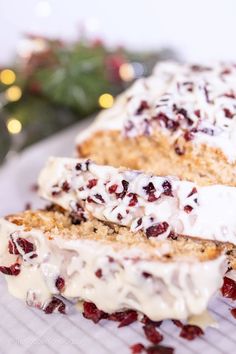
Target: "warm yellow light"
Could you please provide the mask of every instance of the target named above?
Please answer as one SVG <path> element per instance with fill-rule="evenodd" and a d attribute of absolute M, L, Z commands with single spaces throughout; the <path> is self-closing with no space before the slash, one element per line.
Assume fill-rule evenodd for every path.
<path fill-rule="evenodd" d="M 107 93 L 105 93 L 100 96 L 98 101 L 100 106 L 103 108 L 108 108 L 112 107 L 113 103 L 114 103 L 114 99 L 112 95 Z"/>
<path fill-rule="evenodd" d="M 9 120 L 8 118 L 7 124 L 7 128 L 10 134 L 18 134 L 20 133 L 22 129 L 22 125 L 20 121 L 19 120 L 14 118 L 10 118 Z"/>
<path fill-rule="evenodd" d="M 14 72 L 15 71 L 13 71 L 9 69 L 5 69 L 0 72 L 0 80 L 3 84 L 8 85 L 10 85 L 14 83 L 16 78 L 16 76 Z"/>
<path fill-rule="evenodd" d="M 128 63 L 125 63 L 121 65 L 119 69 L 119 74 L 120 76 L 123 81 L 130 81 L 134 79 L 135 77 L 135 73 L 134 69 L 132 65 Z"/>
<path fill-rule="evenodd" d="M 6 91 L 5 94 L 7 100 L 12 101 L 12 102 L 17 101 L 21 98 L 22 94 L 22 91 L 20 87 L 14 85 L 14 86 L 9 87 Z"/>

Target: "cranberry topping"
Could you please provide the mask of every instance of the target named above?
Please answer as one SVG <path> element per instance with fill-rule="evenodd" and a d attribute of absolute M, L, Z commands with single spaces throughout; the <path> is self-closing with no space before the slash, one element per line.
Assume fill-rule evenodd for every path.
<path fill-rule="evenodd" d="M 185 205 L 187 206 L 184 206 L 184 211 L 187 213 L 191 213 L 191 212 L 193 209 L 193 207 L 189 205 Z"/>
<path fill-rule="evenodd" d="M 135 206 L 138 202 L 137 195 L 133 193 L 129 193 L 128 196 L 129 197 L 131 198 L 129 204 L 130 208 L 131 207 Z"/>
<path fill-rule="evenodd" d="M 153 345 L 155 346 L 151 346 L 147 348 L 146 349 L 146 353 L 149 354 L 174 354 L 174 350 L 173 348 L 159 345 Z"/>
<path fill-rule="evenodd" d="M 198 337 L 204 334 L 203 330 L 199 327 L 194 325 L 183 325 L 180 333 L 180 337 L 184 338 L 188 340 L 193 340 Z"/>
<path fill-rule="evenodd" d="M 101 278 L 102 276 L 102 270 L 99 268 L 95 273 L 96 277 Z"/>
<path fill-rule="evenodd" d="M 170 130 L 174 132 L 175 131 L 179 128 L 179 122 L 173 120 L 169 118 L 163 113 L 159 113 L 155 118 L 154 116 L 154 119 L 164 123 L 165 127 Z"/>
<path fill-rule="evenodd" d="M 196 187 L 194 187 L 187 197 L 191 197 L 193 194 L 197 193 L 197 191 Z"/>
<path fill-rule="evenodd" d="M 105 200 L 103 198 L 100 194 L 95 194 L 94 197 L 99 200 L 103 203 L 105 203 Z"/>
<path fill-rule="evenodd" d="M 149 273 L 144 271 L 143 273 L 142 271 L 142 275 L 146 278 L 149 278 L 153 276 Z"/>
<path fill-rule="evenodd" d="M 23 238 L 17 238 L 17 239 L 15 242 L 12 237 L 8 245 L 9 253 L 12 254 L 19 255 L 19 252 L 15 243 L 16 242 L 18 246 L 22 249 L 25 254 L 32 252 L 36 249 L 35 248 L 34 244 Z M 38 255 L 33 255 L 32 258 L 33 258 Z"/>
<path fill-rule="evenodd" d="M 44 310 L 44 311 L 46 314 L 50 314 L 57 310 L 59 312 L 63 314 L 65 314 L 65 305 L 62 300 L 56 297 L 52 297 L 52 299 L 49 303 Z"/>
<path fill-rule="evenodd" d="M 86 221 L 86 216 L 85 218 L 84 210 L 80 205 L 79 203 L 76 203 L 75 209 L 70 213 L 70 216 L 72 224 L 77 225 L 79 225 L 82 221 Z"/>
<path fill-rule="evenodd" d="M 184 148 L 180 148 L 177 144 L 175 147 L 175 153 L 180 156 L 184 155 L 185 153 L 185 149 Z"/>
<path fill-rule="evenodd" d="M 234 115 L 229 109 L 225 108 L 223 110 L 226 117 L 230 119 L 232 119 Z"/>
<path fill-rule="evenodd" d="M 162 186 L 164 190 L 164 195 L 169 196 L 173 196 L 172 191 L 172 187 L 170 182 L 166 180 L 165 180 L 162 185 Z"/>
<path fill-rule="evenodd" d="M 97 185 L 97 181 L 99 180 L 96 179 L 92 179 L 88 181 L 87 188 L 91 189 L 95 186 Z"/>
<path fill-rule="evenodd" d="M 77 163 L 75 167 L 76 170 L 79 171 L 84 171 L 84 172 L 88 171 L 88 169 L 90 162 L 88 159 L 85 163 Z"/>
<path fill-rule="evenodd" d="M 182 322 L 179 320 L 172 320 L 172 321 L 177 327 L 182 328 L 183 326 Z"/>
<path fill-rule="evenodd" d="M 103 319 L 107 318 L 108 315 L 104 312 L 98 309 L 95 304 L 94 304 L 90 302 L 84 302 L 83 305 L 83 316 L 88 319 L 92 320 L 94 323 L 98 323 L 101 319 Z"/>
<path fill-rule="evenodd" d="M 232 310 L 230 311 L 233 317 L 236 318 L 236 308 L 232 308 L 234 309 L 230 309 Z"/>
<path fill-rule="evenodd" d="M 12 264 L 12 265 L 8 267 L 4 266 L 0 266 L 0 272 L 4 273 L 2 274 L 17 276 L 20 272 L 21 268 L 20 270 L 20 265 L 19 263 L 16 263 Z"/>
<path fill-rule="evenodd" d="M 141 320 L 142 323 L 146 325 L 149 324 L 150 324 L 156 327 L 160 327 L 162 323 L 162 321 L 154 321 L 149 318 L 145 315 L 144 314 Z"/>
<path fill-rule="evenodd" d="M 131 354 L 138 354 L 142 353 L 142 352 L 145 348 L 143 344 L 139 343 L 137 343 L 135 344 L 130 347 L 131 351 Z"/>
<path fill-rule="evenodd" d="M 125 180 L 122 180 L 123 191 L 120 193 L 116 193 L 117 198 L 119 198 L 123 199 L 125 196 L 127 192 L 129 184 L 129 182 Z"/>
<path fill-rule="evenodd" d="M 67 193 L 68 191 L 69 193 L 70 187 L 70 186 L 68 182 L 66 181 L 64 182 L 63 182 L 62 186 L 62 190 Z"/>
<path fill-rule="evenodd" d="M 65 280 L 61 277 L 59 276 L 56 280 L 56 281 L 55 285 L 57 289 L 61 292 L 64 290 L 65 284 Z"/>
<path fill-rule="evenodd" d="M 190 141 L 194 139 L 194 132 L 196 131 L 191 130 L 190 131 L 186 131 L 184 134 L 184 138 L 186 141 Z"/>
<path fill-rule="evenodd" d="M 132 323 L 136 321 L 137 321 L 138 316 L 136 311 L 130 310 L 126 310 L 128 311 L 119 312 L 113 313 L 115 314 L 108 315 L 108 319 L 112 321 L 116 321 L 120 322 L 118 326 L 120 328 L 126 326 L 127 326 Z"/>
<path fill-rule="evenodd" d="M 144 110 L 149 108 L 149 106 L 147 102 L 148 101 L 142 100 L 139 107 L 136 112 L 136 116 L 137 115 L 141 114 Z"/>
<path fill-rule="evenodd" d="M 166 232 L 169 226 L 170 225 L 166 222 L 162 222 L 155 225 L 151 226 L 146 229 L 146 233 L 147 237 L 156 237 Z"/>
<path fill-rule="evenodd" d="M 151 324 L 146 324 L 148 325 L 143 326 L 143 328 L 145 335 L 148 340 L 154 344 L 158 344 L 163 340 L 163 336 L 156 330 L 155 326 Z"/>
<path fill-rule="evenodd" d="M 119 212 L 117 215 L 117 218 L 120 222 L 123 218 L 123 217 Z"/>
<path fill-rule="evenodd" d="M 116 184 L 111 185 L 108 189 L 108 190 L 110 194 L 115 193 L 118 187 L 118 185 Z"/>
<path fill-rule="evenodd" d="M 236 300 L 236 282 L 232 279 L 228 277 L 225 276 L 223 285 L 221 289 L 222 295 L 227 298 L 232 298 L 230 299 Z"/>

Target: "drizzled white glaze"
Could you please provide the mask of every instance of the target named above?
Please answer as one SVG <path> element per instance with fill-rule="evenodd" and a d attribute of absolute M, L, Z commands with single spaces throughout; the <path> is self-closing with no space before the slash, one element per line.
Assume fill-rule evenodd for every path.
<path fill-rule="evenodd" d="M 90 215 L 99 219 L 108 221 L 127 226 L 134 232 L 141 229 L 145 230 L 148 237 L 156 236 L 160 239 L 167 237 L 171 231 L 180 234 L 219 241 L 236 243 L 236 188 L 220 185 L 215 185 L 200 187 L 191 182 L 181 181 L 173 177 L 157 177 L 138 171 L 119 169 L 107 166 L 100 166 L 94 163 L 83 160 L 64 158 L 50 158 L 39 178 L 39 194 L 44 198 L 55 203 L 76 214 L 76 203 L 80 204 L 85 210 L 86 218 Z M 122 195 L 124 184 L 124 180 L 128 190 Z M 65 181 L 68 185 L 66 190 L 62 188 Z M 147 193 L 147 186 L 151 186 L 150 193 Z M 96 184 L 91 187 L 93 180 Z M 114 186 L 117 186 L 114 193 Z M 156 226 L 156 230 L 152 229 Z"/>
<path fill-rule="evenodd" d="M 152 75 L 147 78 L 138 80 L 116 100 L 115 105 L 110 109 L 102 112 L 94 124 L 77 137 L 77 143 L 79 144 L 92 135 L 95 131 L 111 129 L 120 131 L 126 136 L 131 138 L 140 135 L 151 135 L 158 127 L 171 141 L 176 141 L 180 136 L 184 136 L 187 140 L 191 139 L 194 144 L 206 144 L 221 149 L 229 162 L 234 162 L 236 158 L 236 65 L 228 63 L 220 63 L 210 66 L 183 65 L 171 62 L 164 62 L 157 65 Z M 146 103 L 142 109 L 142 102 Z"/>
<path fill-rule="evenodd" d="M 205 310 L 211 297 L 221 285 L 225 262 L 225 256 L 220 256 L 213 260 L 201 262 L 194 258 L 166 262 L 159 260 L 151 260 L 151 254 L 137 247 L 128 248 L 120 247 L 115 243 L 108 243 L 84 239 L 72 240 L 63 239 L 58 236 L 50 240 L 38 228 L 28 232 L 23 231 L 22 227 L 12 224 L 4 219 L 0 219 L 1 246 L 4 250 L 3 255 L 8 253 L 7 245 L 12 232 L 18 233 L 19 237 L 30 239 L 35 244 L 38 257 L 33 259 L 33 264 L 22 260 L 21 273 L 17 276 L 5 276 L 8 284 L 9 291 L 15 296 L 24 300 L 31 306 L 44 307 L 49 301 L 51 295 L 59 294 L 55 286 L 55 281 L 59 274 L 65 281 L 65 288 L 61 295 L 69 299 L 83 299 L 95 303 L 99 309 L 111 313 L 127 309 L 133 309 L 145 314 L 153 320 L 160 320 L 168 318 L 185 319 L 192 315 L 200 314 Z M 98 278 L 95 273 L 100 268 L 102 276 Z M 151 274 L 147 277 L 143 276 L 143 272 Z M 163 247 L 159 251 L 157 246 L 157 253 L 163 252 Z M 50 272 L 43 271 L 50 268 Z"/>

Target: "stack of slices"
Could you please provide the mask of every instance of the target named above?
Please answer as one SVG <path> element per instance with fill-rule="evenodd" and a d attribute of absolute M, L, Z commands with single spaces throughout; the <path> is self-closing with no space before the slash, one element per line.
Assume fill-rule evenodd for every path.
<path fill-rule="evenodd" d="M 102 112 L 94 124 L 76 138 L 78 158 L 50 158 L 39 176 L 39 195 L 51 203 L 47 210 L 30 211 L 8 216 L 0 220 L 0 232 L 1 272 L 5 273 L 10 293 L 25 300 L 29 305 L 41 308 L 46 312 L 65 311 L 63 298 L 75 301 L 83 300 L 94 304 L 98 318 L 104 318 L 114 313 L 130 310 L 143 314 L 155 321 L 169 318 L 176 319 L 186 319 L 204 313 L 210 299 L 222 285 L 224 275 L 228 269 L 236 269 L 236 98 L 236 66 L 222 63 L 212 67 L 163 63 L 158 65 L 151 77 L 139 80 L 128 90 L 118 98 L 113 108 Z"/>

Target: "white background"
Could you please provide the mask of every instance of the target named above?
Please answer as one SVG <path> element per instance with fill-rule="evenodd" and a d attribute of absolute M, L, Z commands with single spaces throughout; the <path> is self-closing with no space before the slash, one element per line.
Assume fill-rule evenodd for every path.
<path fill-rule="evenodd" d="M 48 35 L 69 39 L 77 39 L 80 29 L 85 27 L 90 36 L 103 38 L 109 44 L 122 44 L 134 48 L 144 49 L 157 48 L 164 46 L 174 46 L 184 59 L 194 60 L 229 59 L 236 60 L 236 0 L 115 0 L 4 0 L 0 0 L 0 64 L 7 63 L 12 57 L 24 32 Z"/>

